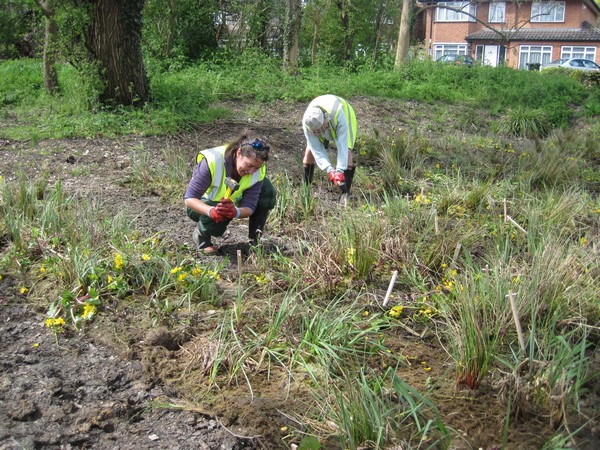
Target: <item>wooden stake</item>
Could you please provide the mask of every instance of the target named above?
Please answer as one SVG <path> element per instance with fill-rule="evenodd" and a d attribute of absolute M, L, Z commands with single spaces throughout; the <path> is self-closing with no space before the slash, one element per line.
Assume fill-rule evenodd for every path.
<path fill-rule="evenodd" d="M 439 233 L 439 227 L 438 220 L 437 211 L 438 210 L 434 209 L 434 226 L 435 234 L 438 235 Z"/>
<path fill-rule="evenodd" d="M 503 200 L 504 217 L 504 221 L 506 224 L 507 220 L 507 202 L 505 197 Z"/>
<path fill-rule="evenodd" d="M 521 231 L 525 234 L 527 234 L 527 231 L 522 227 L 513 219 L 509 216 L 505 216 L 505 222 L 507 218 L 508 222 L 509 221 Z"/>
<path fill-rule="evenodd" d="M 519 341 L 520 347 L 525 354 L 525 343 L 519 318 L 516 303 L 516 294 L 512 292 L 509 292 L 509 298 L 514 319 Z"/>
<path fill-rule="evenodd" d="M 486 282 L 486 286 L 489 286 L 489 273 L 490 271 L 489 266 L 490 265 L 486 264 L 484 269 L 481 269 L 485 272 Z"/>
<path fill-rule="evenodd" d="M 241 250 L 238 249 L 237 252 L 237 256 L 238 272 L 238 276 L 239 280 L 241 280 L 242 274 L 242 254 Z"/>
<path fill-rule="evenodd" d="M 383 304 L 383 307 L 385 307 L 389 301 L 398 273 L 398 272 L 399 271 L 395 270 L 392 275 L 392 277 L 385 296 Z"/>
<path fill-rule="evenodd" d="M 456 246 L 452 261 L 451 265 L 451 269 L 454 269 L 456 265 L 456 262 L 460 252 L 462 245 L 459 241 Z"/>

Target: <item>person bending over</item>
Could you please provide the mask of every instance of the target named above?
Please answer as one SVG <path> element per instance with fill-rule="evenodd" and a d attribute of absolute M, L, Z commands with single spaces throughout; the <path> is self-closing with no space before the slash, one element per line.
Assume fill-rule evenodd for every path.
<path fill-rule="evenodd" d="M 307 144 L 303 160 L 304 171 L 303 182 L 309 186 L 312 182 L 314 173 L 315 163 L 322 170 L 327 172 L 330 180 L 335 186 L 339 186 L 341 190 L 341 195 L 344 199 L 349 194 L 355 171 L 352 155 L 352 150 L 355 146 L 357 135 L 357 124 L 354 111 L 350 104 L 341 97 L 330 94 L 326 94 L 315 98 L 309 104 L 303 116 L 302 125 Z M 337 151 L 337 159 L 335 167 L 331 164 L 327 150 L 330 142 L 335 144 Z"/>

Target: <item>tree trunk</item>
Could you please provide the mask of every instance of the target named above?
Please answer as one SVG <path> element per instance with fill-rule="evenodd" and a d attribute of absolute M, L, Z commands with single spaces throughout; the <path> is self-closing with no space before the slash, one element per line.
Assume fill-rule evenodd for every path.
<path fill-rule="evenodd" d="M 383 17 L 385 11 L 387 7 L 387 2 L 385 1 L 380 2 L 376 12 L 375 23 L 374 38 L 372 44 L 372 56 L 374 61 L 377 60 L 380 40 L 381 36 L 381 32 Z"/>
<path fill-rule="evenodd" d="M 336 4 L 339 10 L 340 14 L 340 21 L 342 29 L 343 35 L 343 57 L 345 61 L 349 61 L 351 59 L 352 41 L 352 37 L 350 31 L 350 17 L 349 19 L 347 0 L 336 0 Z"/>
<path fill-rule="evenodd" d="M 44 83 L 46 92 L 51 95 L 56 93 L 59 87 L 56 66 L 56 62 L 58 51 L 58 26 L 55 17 L 55 8 L 47 1 L 36 1 L 45 17 L 45 36 L 43 56 L 43 61 Z"/>
<path fill-rule="evenodd" d="M 312 37 L 311 44 L 311 64 L 315 65 L 316 59 L 317 47 L 319 39 L 320 23 L 321 18 L 320 13 L 316 13 L 314 19 L 314 24 Z"/>
<path fill-rule="evenodd" d="M 299 36 L 302 13 L 300 0 L 286 0 L 286 18 L 284 32 L 284 67 L 291 75 L 298 75 L 299 43 Z"/>
<path fill-rule="evenodd" d="M 145 0 L 94 0 L 93 18 L 88 39 L 88 46 L 92 54 L 93 59 L 98 62 L 100 77 L 104 84 L 104 88 L 99 97 L 100 102 L 109 105 L 128 105 L 141 106 L 150 98 L 149 84 L 143 62 L 141 48 L 142 12 Z"/>
<path fill-rule="evenodd" d="M 412 0 L 403 0 L 398 40 L 395 62 L 395 67 L 397 67 L 407 59 L 410 42 L 410 14 L 412 7 Z"/>
<path fill-rule="evenodd" d="M 179 0 L 175 0 L 170 3 L 169 19 L 168 32 L 166 40 L 163 55 L 168 58 L 171 52 L 173 38 L 175 31 L 175 26 L 178 13 Z"/>

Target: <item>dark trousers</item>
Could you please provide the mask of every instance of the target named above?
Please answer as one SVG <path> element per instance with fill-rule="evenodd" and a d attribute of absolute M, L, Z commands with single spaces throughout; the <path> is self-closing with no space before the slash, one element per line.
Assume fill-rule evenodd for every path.
<path fill-rule="evenodd" d="M 186 208 L 187 214 L 191 220 L 198 223 L 198 228 L 201 235 L 208 236 L 222 236 L 225 232 L 231 220 L 226 220 L 222 222 L 216 223 L 209 217 L 201 214 L 189 208 Z M 255 216 L 260 217 L 266 217 L 269 211 L 275 207 L 276 203 L 276 192 L 274 186 L 266 176 L 263 180 L 263 185 L 256 208 L 251 218 Z M 218 202 L 202 199 L 205 204 L 212 206 L 216 205 Z"/>

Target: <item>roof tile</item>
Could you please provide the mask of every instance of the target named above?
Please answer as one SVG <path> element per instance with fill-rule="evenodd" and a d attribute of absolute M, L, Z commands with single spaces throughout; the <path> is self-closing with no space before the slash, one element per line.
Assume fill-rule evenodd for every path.
<path fill-rule="evenodd" d="M 542 29 L 522 28 L 518 30 L 499 30 L 511 41 L 600 41 L 600 29 L 589 26 L 577 29 L 570 29 L 566 28 L 560 29 Z M 498 41 L 501 37 L 499 33 L 489 29 L 485 29 L 471 34 L 466 37 L 466 41 L 489 40 Z"/>

